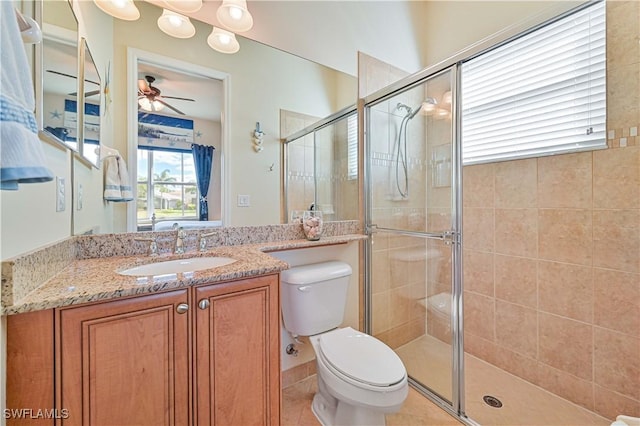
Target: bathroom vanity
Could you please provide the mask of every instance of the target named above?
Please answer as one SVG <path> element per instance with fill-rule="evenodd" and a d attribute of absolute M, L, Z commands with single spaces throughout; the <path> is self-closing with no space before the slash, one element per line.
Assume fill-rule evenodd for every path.
<path fill-rule="evenodd" d="M 250 278 L 72 307 L 52 309 L 8 316 L 8 407 L 54 407 L 63 424 L 152 424 L 156 425 L 217 424 L 251 424 L 278 425 L 280 417 L 280 383 L 278 274 Z M 40 388 L 34 392 L 34 379 Z"/>
<path fill-rule="evenodd" d="M 211 425 L 276 425 L 280 423 L 281 385 L 281 346 L 279 274 L 290 265 L 266 252 L 341 244 L 364 240 L 364 235 L 337 229 L 333 235 L 313 242 L 302 239 L 300 228 L 288 224 L 268 227 L 224 228 L 209 240 L 214 247 L 198 252 L 199 231 L 187 231 L 186 253 L 177 255 L 165 252 L 157 257 L 145 255 L 148 243 L 140 243 L 140 233 L 78 237 L 3 263 L 3 289 L 7 289 L 2 312 L 7 315 L 7 407 L 11 409 L 31 409 L 23 419 L 9 418 L 7 424 L 45 424 L 82 425 L 86 424 Z M 232 263 L 208 269 L 151 276 L 126 275 L 127 271 L 152 264 L 191 260 L 210 256 L 235 259 Z M 172 241 L 164 241 L 172 233 L 148 233 L 160 239 L 161 254 Z M 22 288 L 31 280 L 42 282 L 27 289 Z M 59 269 L 39 278 L 53 265 Z"/>

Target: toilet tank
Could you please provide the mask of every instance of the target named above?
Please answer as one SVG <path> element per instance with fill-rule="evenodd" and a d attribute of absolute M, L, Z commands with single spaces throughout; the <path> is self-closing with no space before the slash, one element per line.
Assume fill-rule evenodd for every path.
<path fill-rule="evenodd" d="M 348 263 L 337 261 L 319 263 L 299 266 L 280 272 L 282 316 L 285 328 L 294 335 L 307 336 L 314 335 L 338 327 L 343 321 L 346 306 L 348 286 L 352 270 Z"/>

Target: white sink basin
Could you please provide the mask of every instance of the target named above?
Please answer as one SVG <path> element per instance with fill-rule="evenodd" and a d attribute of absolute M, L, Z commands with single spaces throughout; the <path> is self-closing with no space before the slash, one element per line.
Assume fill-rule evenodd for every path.
<path fill-rule="evenodd" d="M 122 275 L 135 276 L 146 276 L 172 274 L 190 272 L 204 270 L 218 267 L 230 264 L 236 262 L 236 260 L 228 257 L 193 257 L 195 258 L 178 259 L 147 264 L 130 268 L 118 272 Z"/>

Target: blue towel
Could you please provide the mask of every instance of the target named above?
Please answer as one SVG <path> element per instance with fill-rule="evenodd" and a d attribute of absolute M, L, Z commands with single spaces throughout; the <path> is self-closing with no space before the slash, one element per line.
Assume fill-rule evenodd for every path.
<path fill-rule="evenodd" d="M 0 189 L 17 190 L 19 183 L 30 183 L 52 181 L 54 176 L 46 165 L 42 143 L 38 137 L 38 131 L 34 114 L 35 101 L 31 74 L 12 1 L 0 1 L 0 166 Z"/>

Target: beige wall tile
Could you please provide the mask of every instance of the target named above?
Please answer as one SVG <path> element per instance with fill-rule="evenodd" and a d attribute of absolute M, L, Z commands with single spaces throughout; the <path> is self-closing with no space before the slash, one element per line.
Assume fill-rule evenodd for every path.
<path fill-rule="evenodd" d="M 495 235 L 494 228 L 494 210 L 487 208 L 469 208 L 464 209 L 463 213 L 464 229 L 464 242 L 465 248 L 486 251 L 493 251 L 494 247 L 494 239 Z"/>
<path fill-rule="evenodd" d="M 519 256 L 530 257 L 536 257 L 538 253 L 537 241 L 538 227 L 536 209 L 496 209 L 495 214 L 495 249 L 496 253 Z"/>
<path fill-rule="evenodd" d="M 591 267 L 546 261 L 538 261 L 538 270 L 539 310 L 548 312 L 589 323 L 593 322 L 593 280 Z"/>
<path fill-rule="evenodd" d="M 492 298 L 469 292 L 464 292 L 464 312 L 465 318 L 464 323 L 465 333 L 471 333 L 488 340 L 495 341 L 494 317 L 494 299 Z"/>
<path fill-rule="evenodd" d="M 382 250 L 372 252 L 372 272 L 371 276 L 372 284 L 372 291 L 374 294 L 386 291 L 390 288 L 390 283 L 391 279 L 390 272 L 389 254 L 387 250 Z"/>
<path fill-rule="evenodd" d="M 590 210 L 548 209 L 540 209 L 538 218 L 539 234 L 538 238 L 539 244 L 539 258 L 548 260 L 586 265 L 592 265 L 592 214 Z"/>
<path fill-rule="evenodd" d="M 488 296 L 494 296 L 494 257 L 493 253 L 483 252 L 472 250 L 463 250 L 463 257 L 464 287 L 466 291 L 471 291 Z"/>
<path fill-rule="evenodd" d="M 466 207 L 483 207 L 485 208 L 494 207 L 494 166 L 493 162 L 488 164 L 483 164 L 463 167 L 463 205 Z"/>
<path fill-rule="evenodd" d="M 624 396 L 594 384 L 595 411 L 601 415 L 609 419 L 614 419 L 622 413 L 635 417 L 640 417 L 640 402 Z"/>
<path fill-rule="evenodd" d="M 596 268 L 594 268 L 594 324 L 630 335 L 636 338 L 640 338 L 640 274 L 633 274 Z"/>
<path fill-rule="evenodd" d="M 594 379 L 597 384 L 608 389 L 640 401 L 640 339 L 605 329 L 595 327 L 594 332 Z"/>
<path fill-rule="evenodd" d="M 538 207 L 543 208 L 592 208 L 592 152 L 579 153 L 542 157 L 538 158 Z"/>
<path fill-rule="evenodd" d="M 565 372 L 541 363 L 538 366 L 538 380 L 536 384 L 547 390 L 577 404 L 592 410 L 594 406 L 593 385 L 592 381 L 583 380 Z"/>
<path fill-rule="evenodd" d="M 638 63 L 632 63 L 630 64 L 620 64 L 614 67 L 608 67 L 607 72 L 607 126 L 610 128 L 618 128 L 627 126 L 631 123 L 637 122 L 639 113 L 638 96 L 640 89 L 640 78 L 638 74 Z"/>
<path fill-rule="evenodd" d="M 494 342 L 482 338 L 474 334 L 465 332 L 464 337 L 464 348 L 465 352 L 473 355 L 485 361 L 495 365 L 496 354 L 500 349 Z"/>
<path fill-rule="evenodd" d="M 537 207 L 537 162 L 535 158 L 522 160 L 510 161 L 495 163 L 495 206 L 498 208 L 533 208 Z"/>
<path fill-rule="evenodd" d="M 594 266 L 638 273 L 640 272 L 640 210 L 634 209 L 632 210 L 594 210 L 593 214 Z"/>
<path fill-rule="evenodd" d="M 389 313 L 391 327 L 398 327 L 409 322 L 410 320 L 411 298 L 411 290 L 410 286 L 404 286 L 390 290 L 389 308 L 390 314 Z"/>
<path fill-rule="evenodd" d="M 539 313 L 538 319 L 539 331 L 539 345 L 538 358 L 541 362 L 586 380 L 592 380 L 593 352 L 593 326 L 551 314 Z"/>
<path fill-rule="evenodd" d="M 537 308 L 537 263 L 535 259 L 499 255 L 495 255 L 495 286 L 496 298 L 526 306 L 533 308 Z"/>
<path fill-rule="evenodd" d="M 536 360 L 532 358 L 499 345 L 497 345 L 493 360 L 491 362 L 495 365 L 523 379 L 533 383 L 537 383 L 537 364 Z"/>
<path fill-rule="evenodd" d="M 533 309 L 497 300 L 496 305 L 495 321 L 496 323 L 496 342 L 500 345 L 518 353 L 523 354 L 533 359 L 537 358 L 537 312 Z"/>
<path fill-rule="evenodd" d="M 390 329 L 390 294 L 389 291 L 372 295 L 372 326 L 374 335 L 384 332 Z"/>
<path fill-rule="evenodd" d="M 635 146 L 619 149 L 606 149 L 593 152 L 593 160 L 594 208 L 611 209 L 627 209 L 640 208 L 640 147 Z"/>

